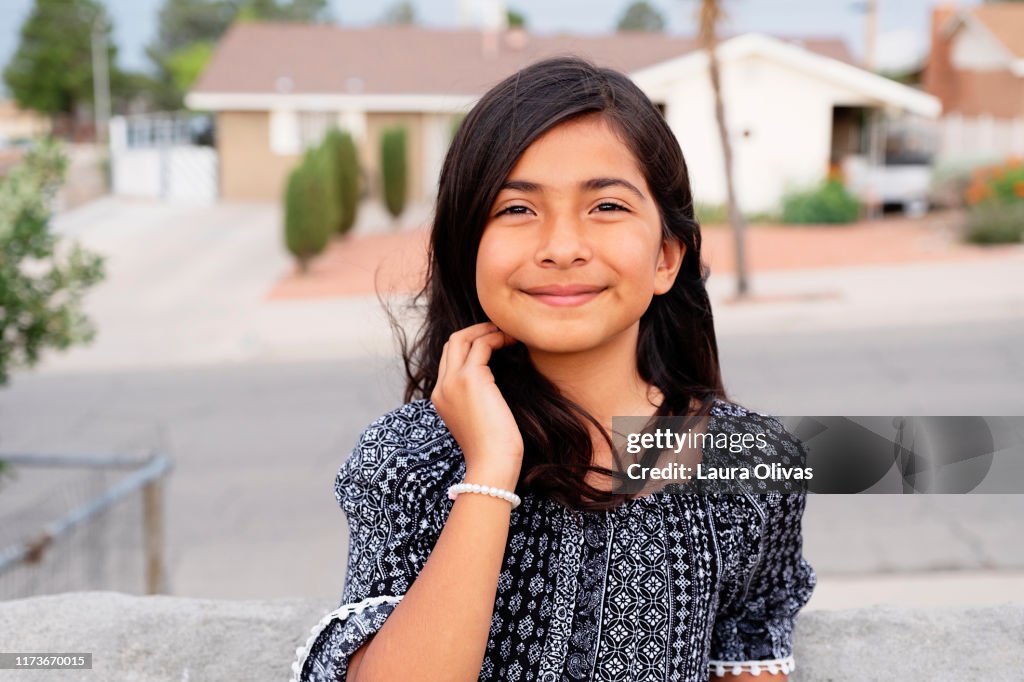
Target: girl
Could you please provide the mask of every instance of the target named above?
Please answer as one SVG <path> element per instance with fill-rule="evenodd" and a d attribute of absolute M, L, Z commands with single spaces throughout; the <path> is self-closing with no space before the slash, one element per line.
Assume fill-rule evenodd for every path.
<path fill-rule="evenodd" d="M 671 494 L 667 488 L 640 497 L 613 489 L 612 416 L 706 415 L 716 431 L 760 430 L 785 462 L 799 460 L 807 451 L 775 420 L 725 400 L 687 169 L 677 141 L 655 106 L 626 76 L 575 58 L 555 58 L 531 65 L 494 87 L 471 110 L 456 135 L 442 168 L 427 273 L 425 322 L 411 349 L 401 340 L 408 381 L 404 405 L 370 423 L 335 480 L 335 492 L 350 524 L 349 564 L 341 604 L 315 627 L 292 668 L 298 680 L 355 682 L 421 680 L 553 680 L 694 681 L 728 673 L 731 679 L 783 679 L 793 668 L 791 632 L 795 615 L 811 596 L 816 576 L 800 550 L 804 494 Z"/>

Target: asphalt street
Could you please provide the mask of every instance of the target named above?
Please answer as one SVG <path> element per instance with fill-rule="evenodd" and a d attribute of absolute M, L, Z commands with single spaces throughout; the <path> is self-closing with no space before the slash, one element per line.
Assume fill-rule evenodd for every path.
<path fill-rule="evenodd" d="M 333 597 L 340 593 L 345 565 L 346 525 L 333 497 L 333 476 L 363 428 L 377 416 L 401 403 L 401 375 L 396 361 L 336 360 L 114 371 L 18 373 L 11 385 L 0 393 L 0 452 L 134 453 L 157 447 L 175 461 L 166 496 L 169 587 L 175 595 L 240 599 L 297 596 Z M 738 402 L 774 414 L 1023 414 L 1024 320 L 995 320 L 954 325 L 894 327 L 875 330 L 807 332 L 760 338 L 744 335 L 719 339 L 727 388 Z M 1024 516 L 1024 495 L 844 496 L 811 496 L 805 516 L 805 553 L 824 579 L 816 599 L 827 607 L 865 598 L 864 584 L 877 585 L 885 599 L 915 603 L 938 599 L 999 600 L 1006 583 L 1024 587 L 1024 552 L 1017 541 Z M 893 575 L 952 581 L 957 588 L 933 593 L 893 588 Z"/>
<path fill-rule="evenodd" d="M 174 460 L 165 495 L 167 588 L 176 595 L 244 599 L 309 596 L 334 600 L 341 594 L 346 558 L 346 526 L 333 494 L 334 477 L 365 425 L 402 402 L 401 372 L 390 330 L 374 297 L 271 301 L 265 295 L 292 267 L 280 244 L 280 215 L 276 206 L 245 204 L 187 207 L 107 198 L 57 217 L 56 231 L 108 256 L 108 278 L 88 296 L 85 310 L 100 331 L 93 344 L 51 354 L 34 370 L 19 370 L 0 394 L 0 453 L 139 454 L 158 449 Z M 735 401 L 774 415 L 1024 415 L 1024 247 L 995 259 L 792 270 L 755 274 L 755 300 L 734 303 L 730 277 L 716 274 L 709 282 L 727 391 Z M 1000 603 L 1024 592 L 1023 495 L 811 496 L 804 519 L 805 553 L 822 577 L 811 605 L 828 609 L 875 599 L 897 604 Z M 27 475 L 18 490 L 0 488 L 0 513 L 7 538 L 16 524 L 35 530 L 51 509 L 68 509 L 82 502 L 87 483 Z M 70 553 L 61 569 L 40 572 L 40 589 L 88 589 L 88 584 L 64 585 L 51 576 L 76 576 L 89 561 Z M 136 510 L 124 507 L 121 528 L 137 527 Z M 131 533 L 96 540 L 114 546 Z"/>

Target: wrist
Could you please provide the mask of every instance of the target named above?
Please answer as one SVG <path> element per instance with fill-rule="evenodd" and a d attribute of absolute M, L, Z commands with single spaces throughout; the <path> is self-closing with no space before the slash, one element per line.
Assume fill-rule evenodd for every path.
<path fill-rule="evenodd" d="M 465 482 L 453 485 L 448 488 L 448 497 L 453 500 L 457 499 L 460 494 L 467 493 L 478 494 L 496 498 L 507 502 L 511 504 L 513 509 L 517 508 L 521 502 L 521 498 L 513 492 L 496 486 L 483 485 Z"/>
<path fill-rule="evenodd" d="M 494 487 L 514 492 L 518 483 L 519 471 L 504 471 L 491 469 L 475 468 L 467 468 L 463 482 Z"/>

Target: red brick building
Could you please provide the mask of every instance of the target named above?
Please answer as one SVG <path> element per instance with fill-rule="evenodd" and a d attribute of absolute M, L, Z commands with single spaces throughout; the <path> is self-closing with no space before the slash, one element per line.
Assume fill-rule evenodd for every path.
<path fill-rule="evenodd" d="M 1024 116 L 1024 3 L 1003 2 L 963 8 L 947 4 L 938 5 L 933 11 L 931 52 L 924 74 L 924 88 L 942 101 L 944 114 L 959 114 L 964 117 L 988 116 L 998 119 L 1012 119 Z"/>

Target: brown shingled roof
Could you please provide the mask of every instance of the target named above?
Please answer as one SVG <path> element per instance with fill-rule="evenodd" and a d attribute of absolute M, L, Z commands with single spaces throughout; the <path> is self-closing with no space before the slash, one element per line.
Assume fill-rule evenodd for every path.
<path fill-rule="evenodd" d="M 1024 4 L 1007 2 L 981 5 L 968 10 L 1017 58 L 1024 58 Z"/>
<path fill-rule="evenodd" d="M 692 52 L 697 46 L 692 38 L 633 32 L 600 35 L 518 34 L 522 43 L 517 45 L 516 31 L 494 36 L 496 47 L 489 55 L 485 49 L 487 37 L 479 30 L 444 30 L 405 26 L 343 27 L 334 25 L 282 23 L 241 23 L 233 25 L 222 39 L 212 60 L 192 90 L 196 93 L 266 93 L 271 92 L 353 94 L 413 94 L 476 95 L 527 64 L 547 56 L 570 53 L 592 59 L 599 64 L 629 72 Z M 849 62 L 851 58 L 842 39 L 817 38 L 788 40 L 819 54 Z"/>

